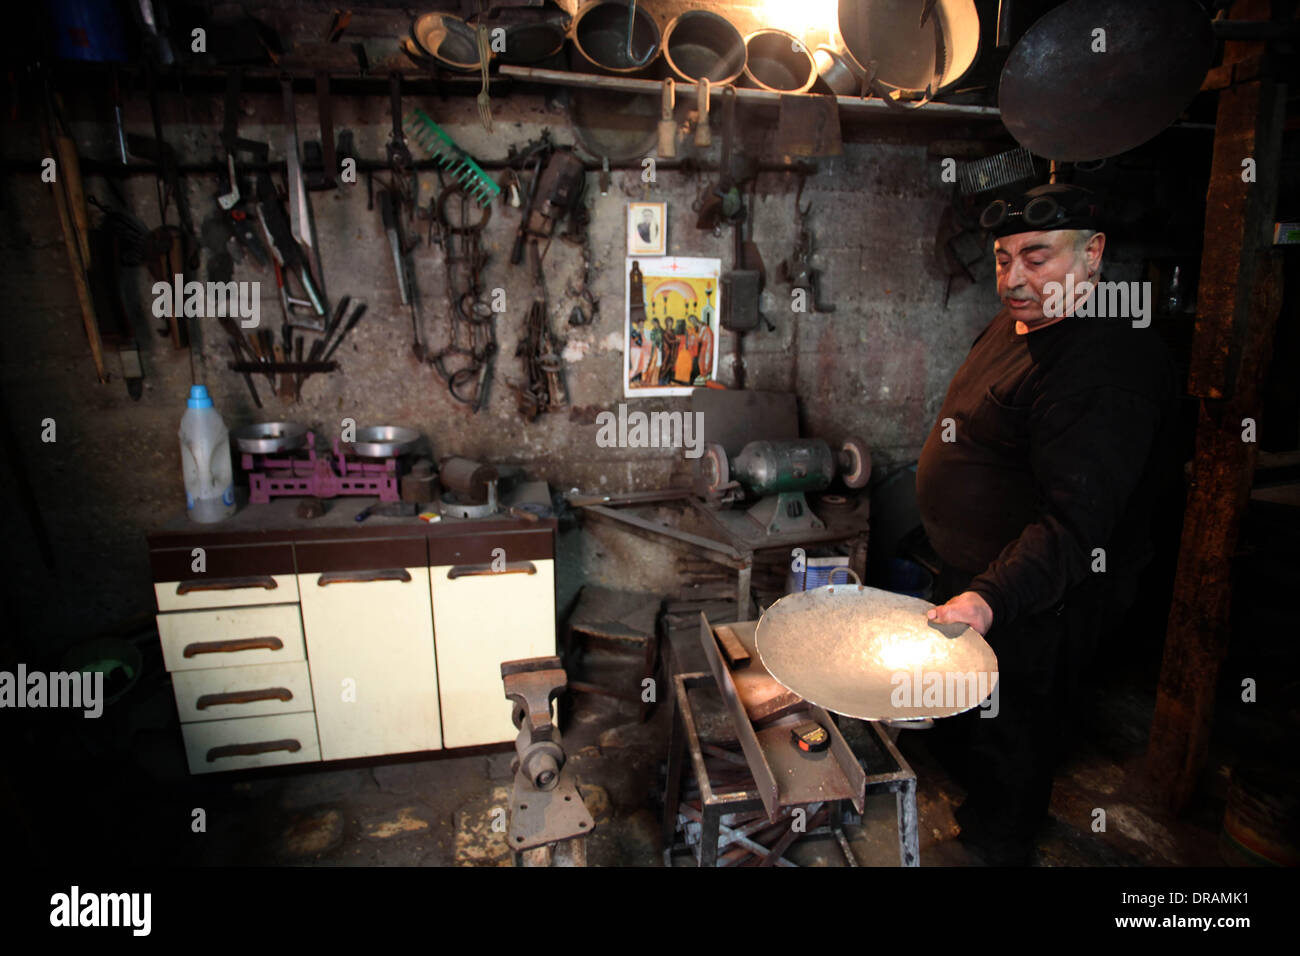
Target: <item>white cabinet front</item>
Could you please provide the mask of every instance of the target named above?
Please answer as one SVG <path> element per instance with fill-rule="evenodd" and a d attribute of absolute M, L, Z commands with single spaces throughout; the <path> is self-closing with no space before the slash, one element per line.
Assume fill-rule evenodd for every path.
<path fill-rule="evenodd" d="M 450 748 L 513 741 L 517 733 L 511 718 L 512 705 L 505 699 L 500 667 L 503 661 L 555 654 L 554 560 L 512 561 L 496 572 L 488 565 L 435 566 L 431 570 L 431 587 L 442 709 L 443 746 Z"/>
<path fill-rule="evenodd" d="M 436 749 L 443 746 L 439 717 L 438 683 L 427 566 L 361 572 L 341 571 L 299 574 L 298 581 L 322 760 L 330 760 Z"/>

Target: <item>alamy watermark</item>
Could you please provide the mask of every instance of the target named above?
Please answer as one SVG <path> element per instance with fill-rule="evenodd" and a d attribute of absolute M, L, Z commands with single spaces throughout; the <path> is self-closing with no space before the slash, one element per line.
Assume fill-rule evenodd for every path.
<path fill-rule="evenodd" d="M 201 317 L 205 318 L 230 317 L 239 319 L 242 329 L 257 328 L 260 324 L 260 281 L 200 282 L 196 281 L 184 282 L 182 274 L 175 274 L 172 282 L 161 281 L 154 283 L 151 290 L 154 300 L 151 313 L 158 318 Z"/>
<path fill-rule="evenodd" d="M 1086 280 L 1076 283 L 1072 273 L 1067 273 L 1065 283 L 1049 282 L 1044 284 L 1043 291 L 1046 296 L 1043 303 L 1044 316 L 1058 318 L 1068 314 L 1082 318 L 1131 318 L 1133 328 L 1145 328 L 1151 324 L 1152 283 L 1143 281 L 1101 281 L 1094 283 Z M 1076 297 L 1087 296 L 1076 304 Z"/>
<path fill-rule="evenodd" d="M 94 719 L 102 716 L 104 697 L 104 672 L 58 672 L 28 671 L 25 664 L 19 662 L 16 672 L 0 671 L 0 708 L 58 708 L 83 709 L 85 718 Z"/>
<path fill-rule="evenodd" d="M 599 428 L 596 438 L 597 446 L 603 448 L 685 448 L 685 458 L 698 459 L 703 455 L 703 412 L 656 412 L 628 411 L 626 403 L 619 403 L 617 416 L 613 411 L 602 411 L 595 417 Z"/>
<path fill-rule="evenodd" d="M 895 671 L 890 678 L 891 690 L 890 700 L 891 706 L 902 709 L 916 708 L 954 710 L 959 712 L 980 706 L 982 718 L 995 718 L 1000 710 L 998 672 L 976 671 L 965 672 L 926 670 L 918 666 L 908 671 Z"/>
<path fill-rule="evenodd" d="M 130 927 L 134 936 L 148 936 L 151 931 L 151 893 L 145 892 L 100 893 L 82 892 L 79 886 L 73 885 L 68 893 L 57 893 L 51 896 L 50 925 L 54 927 L 74 928 L 81 927 Z"/>

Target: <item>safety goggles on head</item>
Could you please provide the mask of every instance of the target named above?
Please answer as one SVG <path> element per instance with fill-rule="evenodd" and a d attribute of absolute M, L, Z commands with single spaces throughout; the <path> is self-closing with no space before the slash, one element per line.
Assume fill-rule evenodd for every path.
<path fill-rule="evenodd" d="M 1020 208 L 1018 202 L 1014 204 L 1003 199 L 996 199 L 986 207 L 980 218 L 980 226 L 986 230 L 995 231 L 1019 218 L 1024 226 L 1034 230 L 1061 228 L 1070 218 L 1069 211 L 1051 195 L 1041 195 L 1032 198 Z"/>

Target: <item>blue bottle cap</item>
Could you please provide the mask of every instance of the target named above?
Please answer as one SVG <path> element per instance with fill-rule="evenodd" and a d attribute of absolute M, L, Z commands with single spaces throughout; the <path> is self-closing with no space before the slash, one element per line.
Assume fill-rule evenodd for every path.
<path fill-rule="evenodd" d="M 187 401 L 187 407 L 192 409 L 213 408 L 213 403 L 207 391 L 206 386 L 197 384 L 191 386 L 189 397 Z"/>

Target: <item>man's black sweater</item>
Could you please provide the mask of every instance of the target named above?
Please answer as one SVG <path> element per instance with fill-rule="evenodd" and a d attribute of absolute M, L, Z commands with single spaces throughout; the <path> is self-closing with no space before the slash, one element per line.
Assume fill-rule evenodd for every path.
<path fill-rule="evenodd" d="M 1173 383 L 1167 354 L 1152 328 L 1136 328 L 1123 319 L 1070 317 L 1026 334 L 1016 334 L 1014 321 L 1004 309 L 979 336 L 949 387 L 938 419 L 924 447 L 917 469 L 918 502 L 924 527 L 935 550 L 948 565 L 976 576 L 969 586 L 992 607 L 994 627 L 1058 605 L 1070 589 L 1093 573 L 1096 548 L 1103 548 L 1106 574 L 1131 573 L 1149 558 L 1149 515 L 1154 477 L 1148 463 L 1172 419 Z"/>

